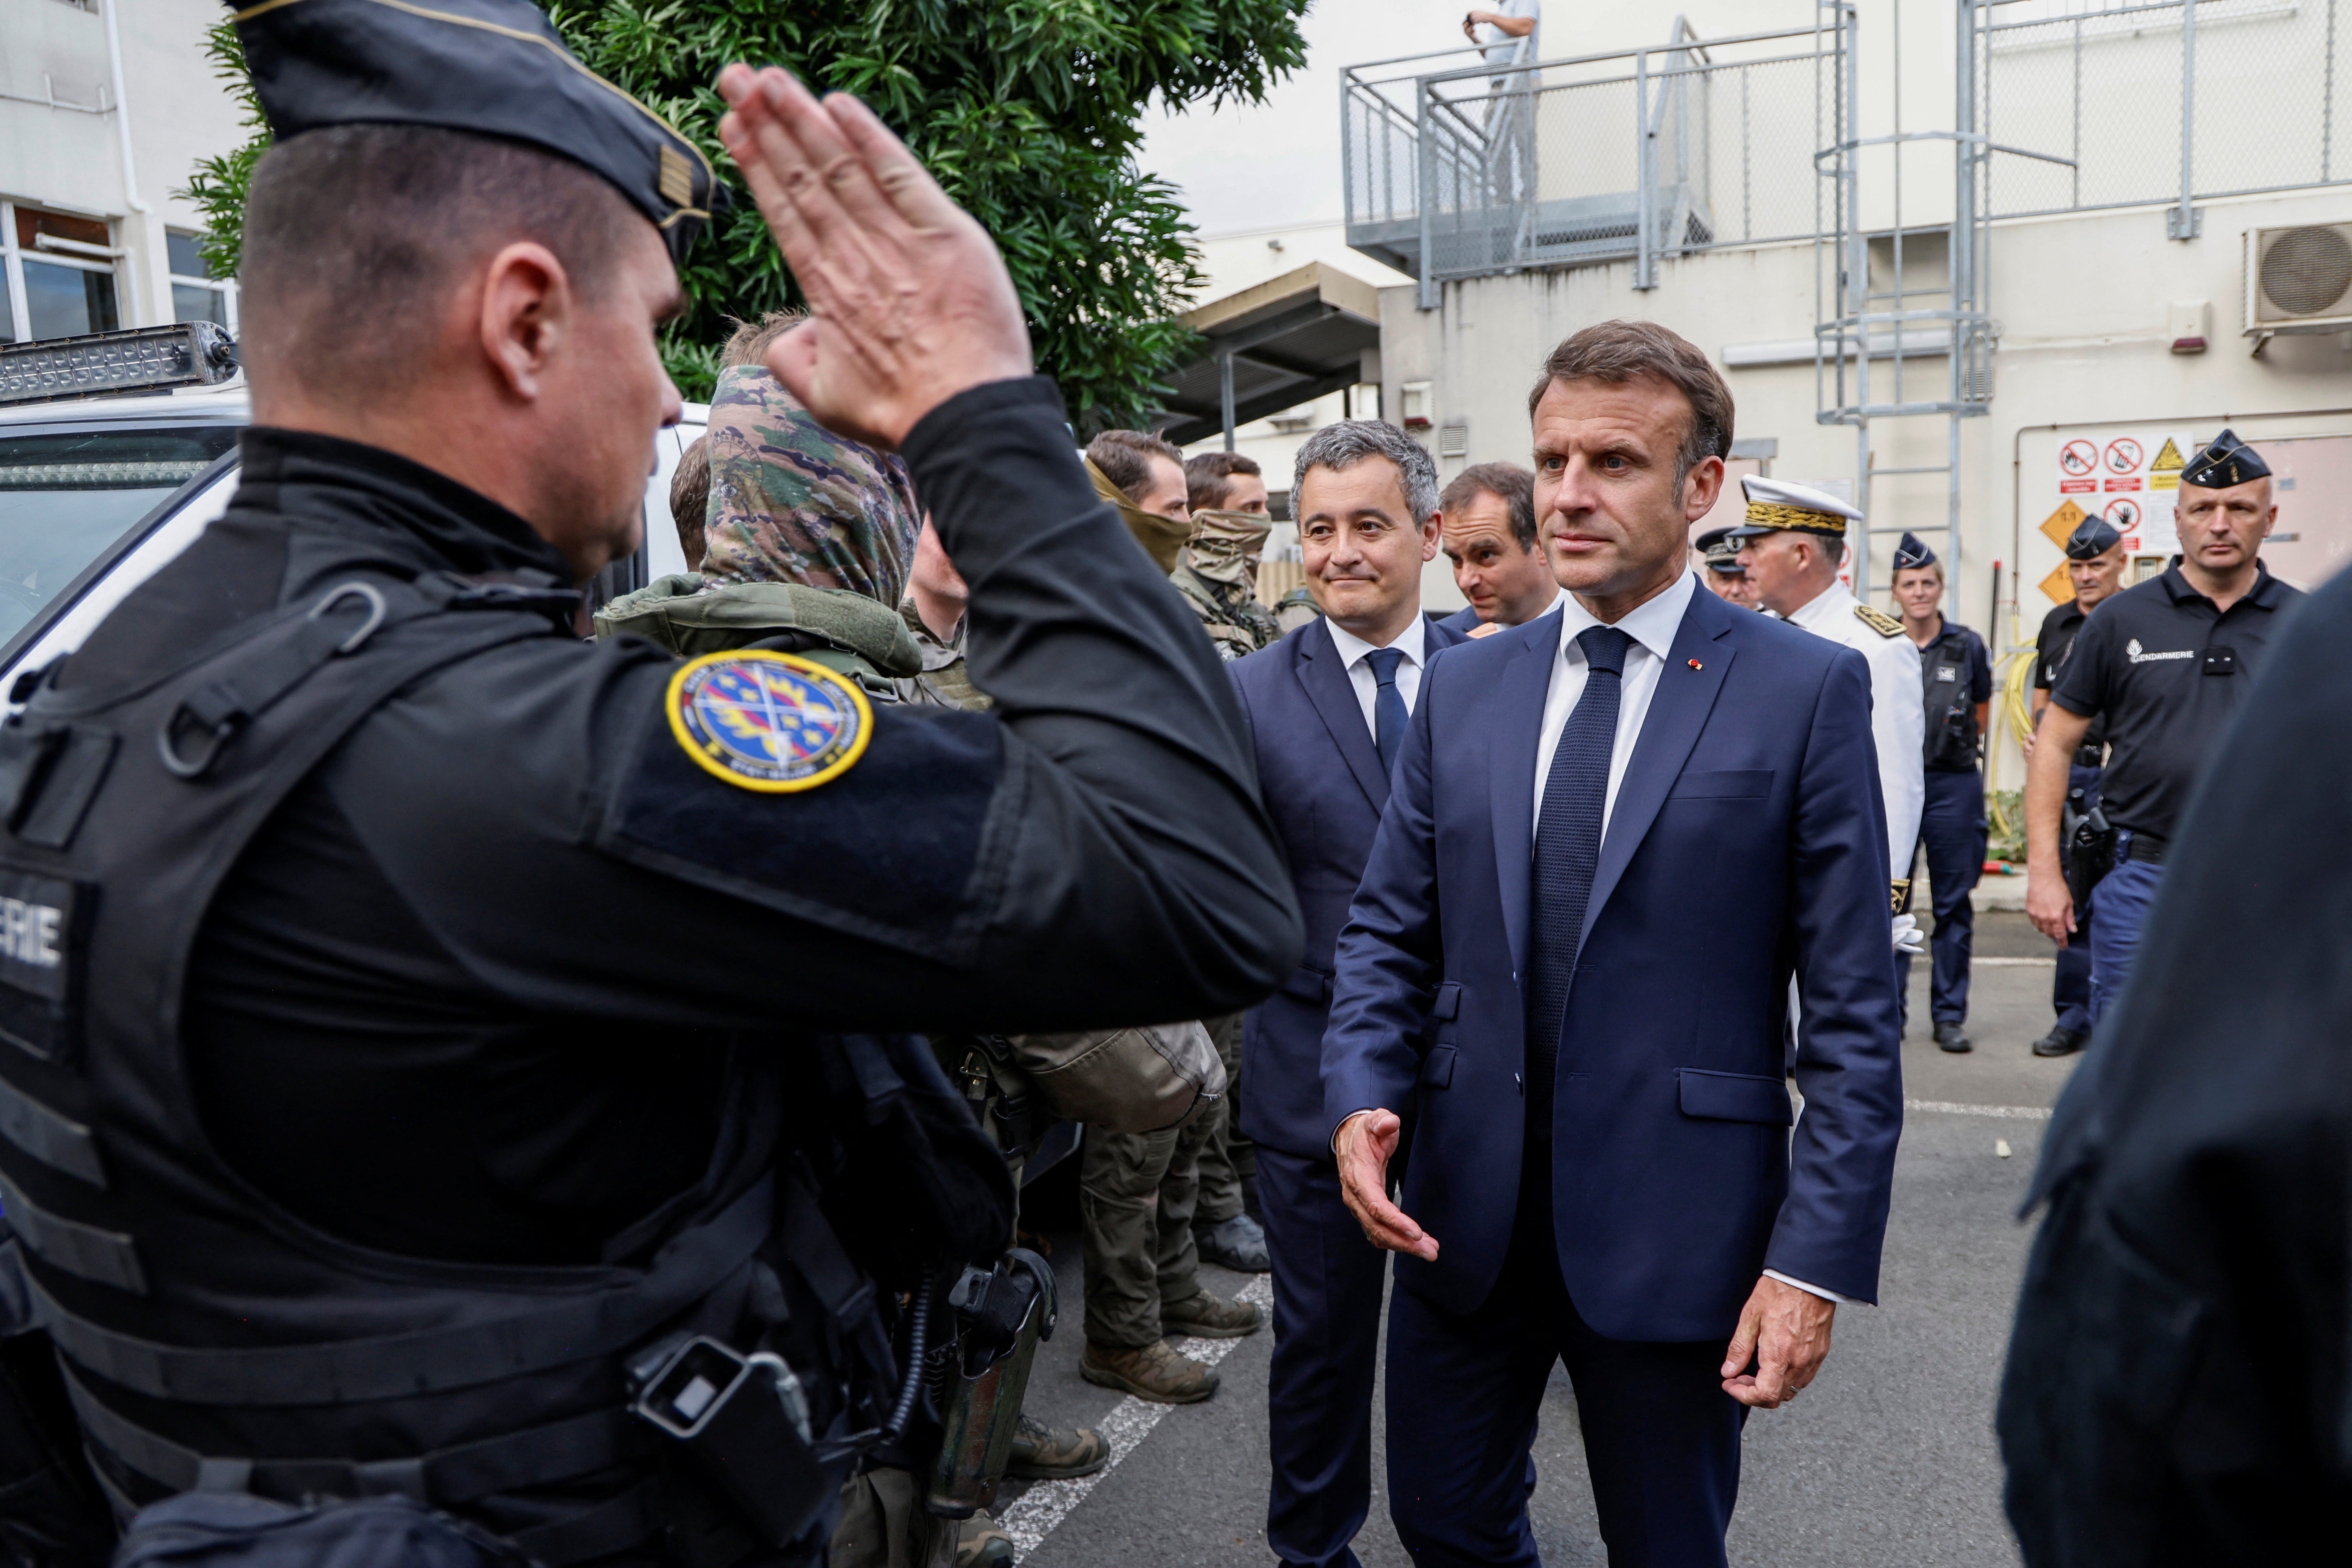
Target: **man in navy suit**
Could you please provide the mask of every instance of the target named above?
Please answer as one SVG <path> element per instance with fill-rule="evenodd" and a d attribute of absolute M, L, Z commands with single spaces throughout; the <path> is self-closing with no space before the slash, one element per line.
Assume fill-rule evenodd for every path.
<path fill-rule="evenodd" d="M 1550 1366 L 1560 1359 L 1573 1380 L 1599 1516 L 1612 1568 L 1723 1564 L 1746 1411 L 1790 1400 L 1819 1370 L 1838 1302 L 1874 1299 L 1901 1110 L 1895 972 L 1867 668 L 1859 654 L 1702 593 L 1688 566 L 1687 527 L 1714 505 L 1732 431 L 1730 395 L 1699 350 L 1655 324 L 1612 321 L 1580 331 L 1555 349 L 1530 399 L 1542 542 L 1570 599 L 1559 613 L 1451 650 L 1424 679 L 1366 872 L 1339 942 L 1322 1076 L 1345 1199 L 1376 1244 L 1402 1253 L 1390 1310 L 1388 1448 L 1392 1518 L 1418 1564 L 1532 1564 L 1530 1443 Z M 1792 973 L 1802 1007 L 1794 1074 L 1805 1102 L 1792 1139 L 1782 1037 Z M 1386 1167 L 1407 1112 L 1417 1116 L 1399 1205 L 1385 1195 Z"/>
<path fill-rule="evenodd" d="M 1472 465 L 1450 480 L 1439 498 L 1442 549 L 1452 565 L 1454 582 L 1468 603 L 1442 624 L 1467 637 L 1492 635 L 1481 627 L 1498 629 L 1525 623 L 1557 607 L 1561 592 L 1538 539 L 1531 472 L 1513 463 L 1498 461 Z"/>
<path fill-rule="evenodd" d="M 1319 429 L 1297 452 L 1293 492 L 1306 574 L 1324 614 L 1279 643 L 1234 663 L 1231 671 L 1254 734 L 1261 790 L 1286 850 L 1309 931 L 1305 961 L 1282 990 L 1245 1016 L 1243 1129 L 1257 1146 L 1259 1192 L 1274 1271 L 1276 1342 L 1269 1382 L 1271 1483 L 1267 1538 L 1279 1559 L 1297 1565 L 1355 1564 L 1349 1544 L 1370 1508 L 1370 1416 L 1385 1261 L 1343 1205 L 1324 1118 L 1320 1062 L 1335 946 L 1388 796 L 1390 773 L 1432 656 L 1462 639 L 1420 610 L 1420 575 L 1438 540 L 1437 478 L 1427 450 L 1396 427 L 1379 421 L 1347 421 Z"/>

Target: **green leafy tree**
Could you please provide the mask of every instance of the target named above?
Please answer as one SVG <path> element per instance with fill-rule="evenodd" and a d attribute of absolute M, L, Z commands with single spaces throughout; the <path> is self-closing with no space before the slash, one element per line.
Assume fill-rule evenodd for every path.
<path fill-rule="evenodd" d="M 997 240 L 1021 294 L 1041 368 L 1058 381 L 1082 432 L 1141 421 L 1156 405 L 1154 382 L 1192 346 L 1193 335 L 1172 321 L 1202 284 L 1192 231 L 1174 187 L 1138 167 L 1143 113 L 1155 96 L 1175 107 L 1255 101 L 1305 58 L 1297 23 L 1310 0 L 739 0 L 722 6 L 672 0 L 550 0 L 551 18 L 583 61 L 694 137 L 724 174 L 733 170 L 715 135 L 723 103 L 711 85 L 719 68 L 732 60 L 787 65 L 819 89 L 852 91 L 872 106 Z M 797 289 L 748 198 L 742 198 L 689 258 L 682 275 L 690 307 L 665 339 L 671 371 L 689 397 L 708 397 L 730 321 L 799 303 Z M 190 193 L 208 207 L 213 256 L 233 259 L 244 184 L 258 145 L 203 165 Z M 213 52 L 242 76 L 233 37 Z"/>

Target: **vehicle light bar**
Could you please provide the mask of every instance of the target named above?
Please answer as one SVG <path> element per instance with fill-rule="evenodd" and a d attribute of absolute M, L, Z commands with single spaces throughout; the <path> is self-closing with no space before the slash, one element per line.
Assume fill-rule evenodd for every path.
<path fill-rule="evenodd" d="M 201 321 L 0 346 L 0 406 L 101 395 L 162 391 L 182 386 L 218 384 L 234 377 L 238 367 L 236 343 L 217 323 Z"/>

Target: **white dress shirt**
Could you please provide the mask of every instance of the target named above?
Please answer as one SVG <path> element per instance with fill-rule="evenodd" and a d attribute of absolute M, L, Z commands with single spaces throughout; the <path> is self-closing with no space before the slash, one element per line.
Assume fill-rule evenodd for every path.
<path fill-rule="evenodd" d="M 1368 732 L 1377 738 L 1375 710 L 1378 682 L 1367 658 L 1377 647 L 1330 621 L 1327 616 L 1324 623 L 1340 655 L 1358 700 Z M 1389 646 L 1403 653 L 1396 671 L 1396 686 L 1409 716 L 1415 707 L 1424 663 L 1425 621 L 1417 610 L 1407 626 Z"/>
<path fill-rule="evenodd" d="M 1628 614 L 1614 625 L 1631 638 L 1621 677 L 1621 697 L 1603 809 L 1603 838 L 1615 800 L 1672 645 L 1699 583 L 1688 570 L 1674 585 Z M 1533 794 L 1533 824 L 1539 825 L 1545 788 L 1559 738 L 1586 685 L 1589 664 L 1576 637 L 1585 630 L 1603 624 L 1571 595 L 1563 593 L 1557 603 L 1559 656 L 1552 664 L 1539 730 Z"/>

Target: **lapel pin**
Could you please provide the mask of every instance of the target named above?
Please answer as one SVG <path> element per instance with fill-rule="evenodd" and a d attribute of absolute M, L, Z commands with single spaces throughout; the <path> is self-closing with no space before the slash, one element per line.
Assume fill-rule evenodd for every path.
<path fill-rule="evenodd" d="M 1703 668 L 1701 661 L 1696 658 L 1687 660 L 1689 668 L 1696 671 Z"/>

